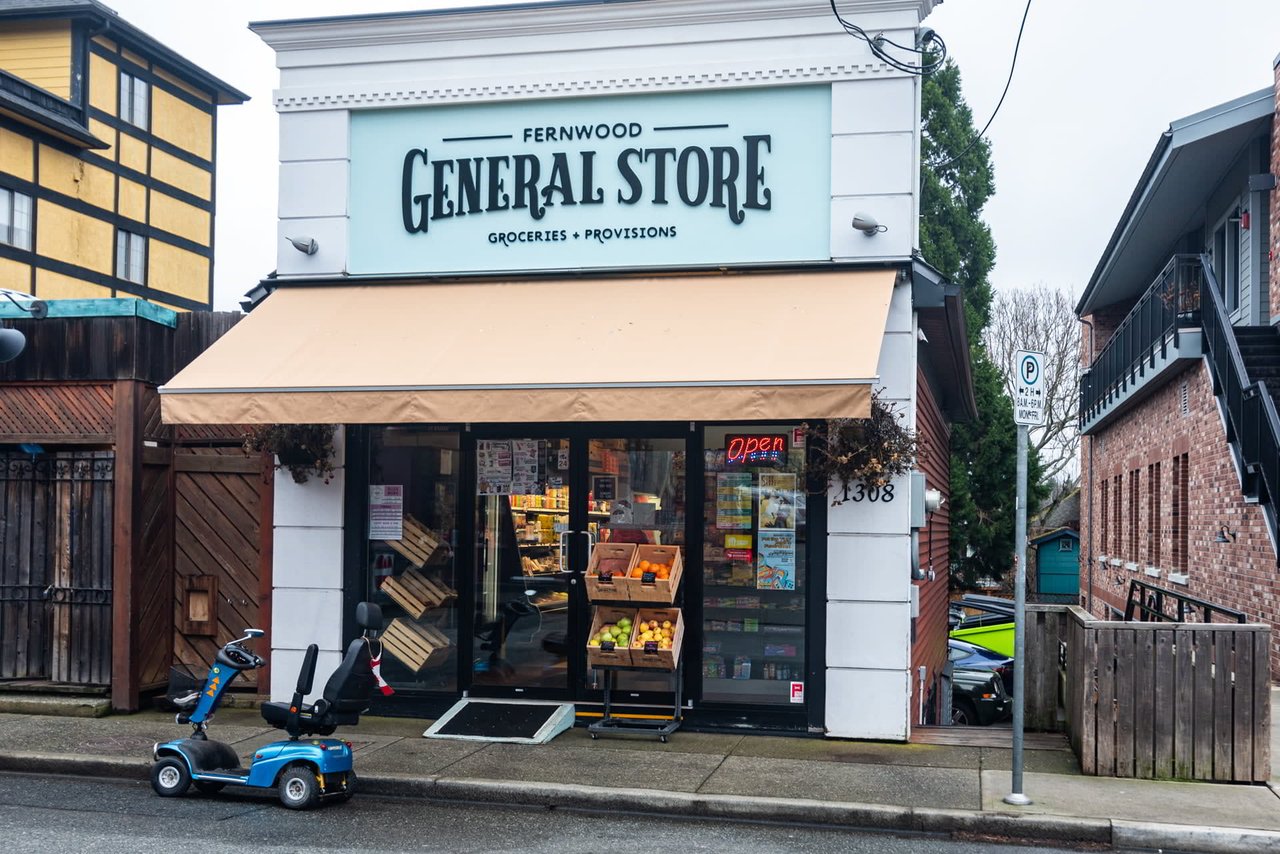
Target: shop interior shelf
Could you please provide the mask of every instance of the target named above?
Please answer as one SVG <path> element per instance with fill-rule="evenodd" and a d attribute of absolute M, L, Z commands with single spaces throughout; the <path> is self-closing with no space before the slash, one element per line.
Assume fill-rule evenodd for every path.
<path fill-rule="evenodd" d="M 570 514 L 570 510 L 559 508 L 543 508 L 513 507 L 511 509 L 513 513 L 518 513 L 548 515 L 567 516 Z M 608 518 L 612 513 L 600 511 L 588 511 L 588 516 L 596 518 Z"/>
<path fill-rule="evenodd" d="M 756 607 L 704 606 L 704 617 L 710 618 L 731 619 L 741 619 L 745 616 L 749 619 L 759 619 L 762 626 L 766 621 L 771 624 L 779 624 L 791 626 L 798 625 L 802 627 L 805 623 L 805 615 L 803 611 L 774 608 L 763 606 Z"/>
<path fill-rule="evenodd" d="M 790 682 L 804 680 L 766 680 L 758 678 L 742 679 L 703 677 L 703 701 L 731 701 L 737 697 L 745 696 L 760 697 L 777 697 L 780 704 L 790 704 Z"/>

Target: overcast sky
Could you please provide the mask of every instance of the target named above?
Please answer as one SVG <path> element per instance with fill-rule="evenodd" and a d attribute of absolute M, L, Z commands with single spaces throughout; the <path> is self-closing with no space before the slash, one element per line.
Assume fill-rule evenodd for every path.
<path fill-rule="evenodd" d="M 1271 85 L 1273 62 L 1280 51 L 1280 0 L 1040 0 L 1033 0 L 1011 89 L 990 131 L 998 188 L 984 215 L 999 246 L 993 280 L 998 289 L 1042 282 L 1080 294 L 1161 132 L 1175 119 Z M 253 98 L 248 104 L 219 110 L 215 308 L 234 309 L 241 295 L 275 267 L 277 131 L 270 95 L 278 80 L 272 51 L 246 27 L 249 21 L 472 5 L 468 0 L 276 0 L 162 3 L 151 0 L 104 0 L 130 22 Z M 925 21 L 942 35 L 963 73 L 964 93 L 980 127 L 991 114 L 1006 79 L 1025 0 L 946 0 Z"/>

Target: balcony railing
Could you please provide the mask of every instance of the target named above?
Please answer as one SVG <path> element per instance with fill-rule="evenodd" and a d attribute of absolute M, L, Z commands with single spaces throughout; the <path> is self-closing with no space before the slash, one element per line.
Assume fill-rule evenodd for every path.
<path fill-rule="evenodd" d="M 1181 254 L 1172 257 L 1164 269 L 1117 328 L 1106 346 L 1081 378 L 1079 415 L 1082 428 L 1093 421 L 1106 409 L 1122 400 L 1144 376 L 1170 357 L 1170 349 L 1176 355 L 1180 340 L 1180 329 L 1199 328 L 1201 295 L 1206 269 L 1199 255 Z"/>

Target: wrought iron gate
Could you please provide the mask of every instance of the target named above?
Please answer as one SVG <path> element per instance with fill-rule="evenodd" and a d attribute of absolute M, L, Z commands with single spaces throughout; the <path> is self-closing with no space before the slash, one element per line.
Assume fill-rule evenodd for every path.
<path fill-rule="evenodd" d="M 42 454 L 0 454 L 0 605 L 0 679 L 44 679 L 73 684 L 108 685 L 111 675 L 114 454 L 109 451 L 71 451 Z"/>

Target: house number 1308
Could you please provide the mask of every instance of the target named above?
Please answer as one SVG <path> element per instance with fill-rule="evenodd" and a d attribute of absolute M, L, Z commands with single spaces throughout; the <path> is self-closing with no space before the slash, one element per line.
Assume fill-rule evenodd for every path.
<path fill-rule="evenodd" d="M 851 486 L 847 485 L 844 488 L 844 500 L 859 502 L 866 500 L 872 502 L 890 502 L 894 500 L 894 484 L 888 484 L 882 487 L 868 487 L 862 483 L 858 483 Z"/>

